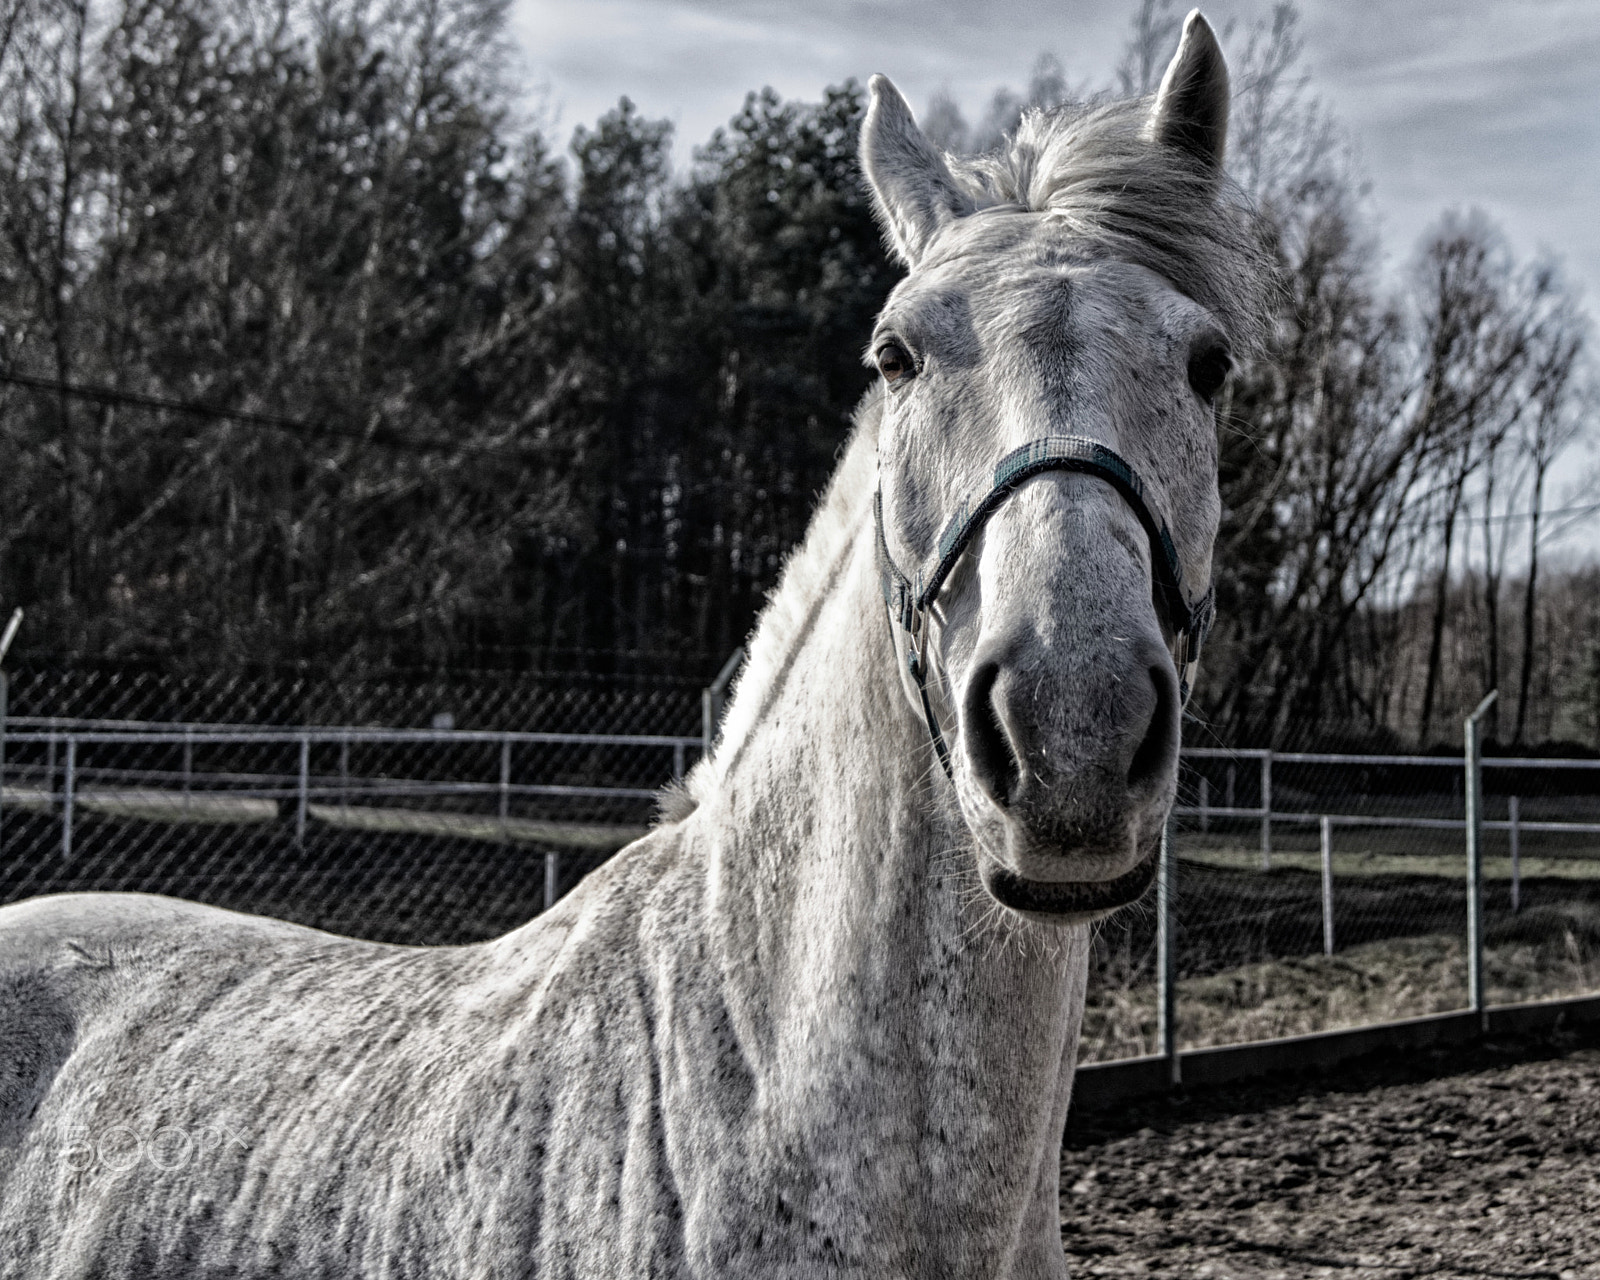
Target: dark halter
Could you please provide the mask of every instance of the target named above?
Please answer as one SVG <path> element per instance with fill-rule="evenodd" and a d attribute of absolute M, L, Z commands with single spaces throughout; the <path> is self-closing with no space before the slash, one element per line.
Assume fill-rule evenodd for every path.
<path fill-rule="evenodd" d="M 1104 479 L 1124 497 L 1144 528 L 1151 542 L 1155 600 L 1181 644 L 1179 665 L 1181 702 L 1187 703 L 1190 675 L 1213 619 L 1213 588 L 1191 607 L 1185 593 L 1178 554 L 1166 524 L 1151 511 L 1139 476 L 1119 454 L 1097 441 L 1077 436 L 1050 436 L 1030 442 L 1005 456 L 995 468 L 992 485 L 975 506 L 965 499 L 938 539 L 938 562 L 927 579 L 919 573 L 915 584 L 899 570 L 889 553 L 883 525 L 881 485 L 874 498 L 878 558 L 882 591 L 891 619 L 909 634 L 907 667 L 916 683 L 932 742 L 947 777 L 953 778 L 951 759 L 927 692 L 927 653 L 928 615 L 944 584 L 966 548 L 1003 501 L 1030 478 L 1048 471 L 1080 472 Z"/>

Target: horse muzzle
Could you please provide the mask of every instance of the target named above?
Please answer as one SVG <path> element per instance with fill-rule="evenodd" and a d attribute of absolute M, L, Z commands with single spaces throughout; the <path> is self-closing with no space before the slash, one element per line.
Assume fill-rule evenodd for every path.
<path fill-rule="evenodd" d="M 1178 679 L 1170 656 L 1152 636 L 1080 652 L 1064 671 L 1057 655 L 1037 652 L 1038 645 L 997 646 L 975 656 L 963 698 L 959 742 L 971 808 L 982 810 L 980 872 L 986 890 L 1002 905 L 1031 916 L 1074 919 L 1100 916 L 1137 900 L 1153 882 L 1161 828 L 1175 791 L 1179 724 Z"/>

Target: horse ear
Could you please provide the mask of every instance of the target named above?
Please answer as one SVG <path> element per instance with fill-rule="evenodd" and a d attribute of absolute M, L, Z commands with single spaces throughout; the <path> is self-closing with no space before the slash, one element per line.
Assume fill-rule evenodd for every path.
<path fill-rule="evenodd" d="M 1154 141 L 1185 151 L 1209 167 L 1220 168 L 1225 150 L 1229 108 L 1229 77 L 1223 54 L 1210 25 L 1197 8 L 1187 15 L 1179 47 L 1164 76 L 1156 96 L 1149 128 Z"/>
<path fill-rule="evenodd" d="M 973 210 L 973 201 L 958 188 L 945 161 L 920 130 L 904 97 L 887 77 L 875 74 L 869 83 L 871 99 L 862 129 L 860 154 L 862 166 L 873 193 L 878 220 L 898 256 L 908 266 L 914 266 L 941 227 Z"/>

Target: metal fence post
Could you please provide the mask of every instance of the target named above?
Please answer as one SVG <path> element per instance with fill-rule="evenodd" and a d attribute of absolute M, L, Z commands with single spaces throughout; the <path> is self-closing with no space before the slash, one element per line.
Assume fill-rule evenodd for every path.
<path fill-rule="evenodd" d="M 1210 796 L 1209 779 L 1202 773 L 1198 780 L 1199 829 L 1203 832 L 1208 832 L 1210 825 Z"/>
<path fill-rule="evenodd" d="M 62 801 L 62 855 L 64 863 L 72 858 L 76 760 L 76 740 L 69 735 L 65 740 L 66 744 Z"/>
<path fill-rule="evenodd" d="M 512 741 L 507 735 L 502 740 L 500 758 L 499 801 L 499 816 L 501 827 L 501 840 L 508 840 L 508 829 L 511 761 Z"/>
<path fill-rule="evenodd" d="M 4 806 L 5 762 L 5 730 L 8 701 L 8 681 L 4 671 L 0 669 L 0 858 L 4 857 L 4 827 L 3 822 Z"/>
<path fill-rule="evenodd" d="M 546 851 L 544 858 L 544 901 L 543 910 L 548 911 L 556 904 L 558 889 L 559 856 L 555 851 Z"/>
<path fill-rule="evenodd" d="M 1517 913 L 1520 909 L 1520 804 L 1519 797 L 1512 795 L 1509 799 L 1509 838 L 1511 865 L 1511 888 L 1510 899 L 1512 912 Z"/>
<path fill-rule="evenodd" d="M 1261 870 L 1268 871 L 1271 867 L 1272 837 L 1272 752 L 1268 749 L 1261 757 L 1260 792 L 1260 801 L 1262 814 L 1260 838 Z"/>
<path fill-rule="evenodd" d="M 299 742 L 299 752 L 296 819 L 296 844 L 303 844 L 308 816 L 309 768 L 310 742 L 309 735 L 301 735 Z"/>
<path fill-rule="evenodd" d="M 0 638 L 0 857 L 4 856 L 3 821 L 5 769 L 5 738 L 8 709 L 8 678 L 3 669 L 4 660 L 19 629 L 23 615 L 22 608 L 16 608 Z"/>
<path fill-rule="evenodd" d="M 744 659 L 745 654 L 742 646 L 733 651 L 711 684 L 702 691 L 702 746 L 704 755 L 710 754 L 719 730 L 728 686 Z"/>
<path fill-rule="evenodd" d="M 1320 838 L 1322 893 L 1322 913 L 1324 954 L 1330 956 L 1334 953 L 1335 943 L 1333 905 L 1332 836 L 1332 821 L 1330 815 L 1322 815 L 1320 819 Z"/>
<path fill-rule="evenodd" d="M 5 738 L 8 703 L 8 678 L 0 668 L 0 859 L 4 858 L 4 828 L 3 823 L 5 772 Z"/>
<path fill-rule="evenodd" d="M 340 748 L 340 805 L 342 809 L 348 809 L 349 793 L 349 772 L 350 736 L 348 732 L 341 735 Z"/>
<path fill-rule="evenodd" d="M 1479 1015 L 1482 1029 L 1487 1029 L 1483 956 L 1482 881 L 1482 818 L 1480 720 L 1496 700 L 1498 693 L 1496 689 L 1488 692 L 1464 724 L 1464 791 L 1468 892 L 1468 978 L 1470 1009 Z"/>
<path fill-rule="evenodd" d="M 1157 968 L 1159 1037 L 1158 1052 L 1167 1059 L 1169 1083 L 1174 1087 L 1182 1083 L 1177 1031 L 1177 982 L 1174 901 L 1176 885 L 1176 859 L 1172 831 L 1172 820 L 1170 815 L 1162 830 L 1157 877 Z"/>

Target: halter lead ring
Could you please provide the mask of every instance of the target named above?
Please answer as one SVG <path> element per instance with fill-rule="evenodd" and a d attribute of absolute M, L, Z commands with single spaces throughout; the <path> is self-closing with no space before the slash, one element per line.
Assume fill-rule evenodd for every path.
<path fill-rule="evenodd" d="M 1080 436 L 1047 436 L 1024 445 L 1003 457 L 995 468 L 992 485 L 975 506 L 965 499 L 938 539 L 938 562 L 925 580 L 919 572 L 916 585 L 898 568 L 888 550 L 883 520 L 881 485 L 874 497 L 874 512 L 881 588 L 891 619 L 908 633 L 907 667 L 916 684 L 933 746 L 946 775 L 953 780 L 952 760 L 928 694 L 927 642 L 931 609 L 943 586 L 969 544 L 1001 504 L 1027 480 L 1049 471 L 1079 472 L 1106 480 L 1127 501 L 1151 540 L 1155 598 L 1180 642 L 1180 701 L 1187 703 L 1191 674 L 1214 616 L 1214 587 L 1192 606 L 1187 601 L 1177 550 L 1166 524 L 1151 511 L 1140 476 L 1118 453 L 1099 442 Z"/>

